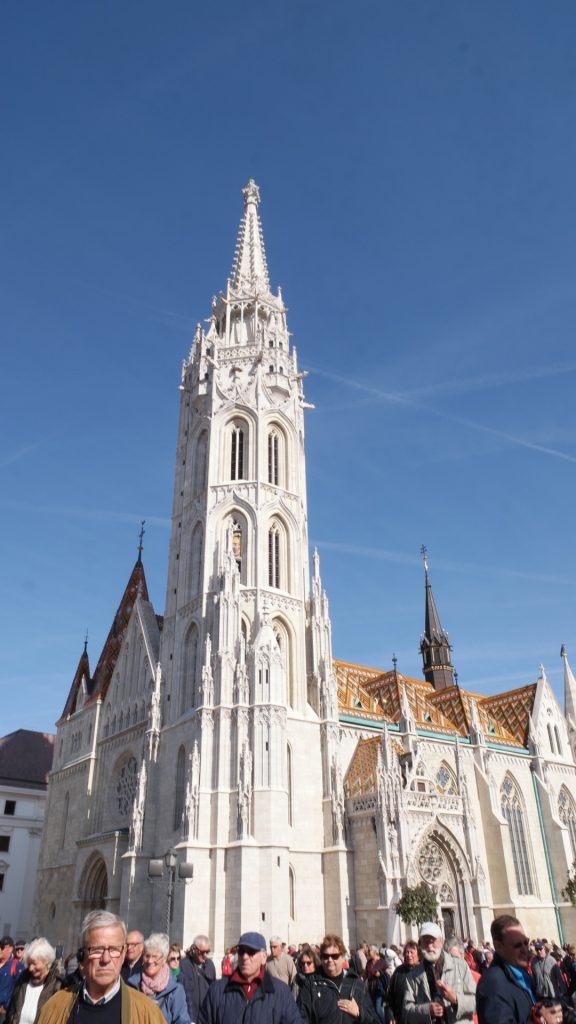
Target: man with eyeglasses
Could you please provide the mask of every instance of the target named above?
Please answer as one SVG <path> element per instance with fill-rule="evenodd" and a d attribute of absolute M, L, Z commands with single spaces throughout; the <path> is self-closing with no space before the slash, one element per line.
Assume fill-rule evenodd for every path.
<path fill-rule="evenodd" d="M 144 935 L 139 931 L 131 931 L 127 933 L 126 942 L 126 956 L 121 971 L 122 980 L 128 981 L 130 977 L 137 974 L 141 975 L 143 966 Z"/>
<path fill-rule="evenodd" d="M 237 951 L 238 961 L 236 970 L 230 976 L 212 983 L 201 1007 L 198 1024 L 236 1024 L 240 1021 L 245 1024 L 302 1024 L 291 989 L 266 972 L 266 939 L 258 932 L 245 932 L 239 938 Z"/>
<path fill-rule="evenodd" d="M 79 990 L 62 990 L 51 997 L 45 1004 L 40 1013 L 37 1024 L 165 1024 L 163 1015 L 154 1002 L 146 996 L 125 984 L 121 977 L 121 970 L 126 950 L 126 928 L 123 921 L 114 914 L 104 911 L 92 911 L 83 920 L 78 957 L 81 964 L 84 981 Z"/>
<path fill-rule="evenodd" d="M 178 980 L 184 987 L 189 1014 L 192 1022 L 197 1022 L 200 1008 L 208 992 L 210 985 L 215 981 L 216 975 L 213 961 L 209 959 L 210 949 L 210 942 L 206 935 L 200 934 L 195 937 L 186 957 L 182 958 L 180 962 L 180 972 Z"/>
<path fill-rule="evenodd" d="M 352 1020 L 365 1024 L 377 1024 L 377 1018 L 365 985 L 354 969 L 344 970 L 344 960 L 345 948 L 342 939 L 336 935 L 326 935 L 321 943 L 320 950 L 321 967 L 315 974 L 305 977 L 302 982 L 297 1003 L 302 1017 L 307 1024 L 341 1024 L 344 1014 Z"/>
<path fill-rule="evenodd" d="M 495 952 L 492 964 L 482 975 L 477 988 L 477 1011 L 480 1024 L 526 1024 L 531 1018 L 532 1009 L 536 1001 L 528 968 L 530 959 L 529 941 L 519 920 L 512 915 L 502 915 L 493 920 L 490 928 Z"/>

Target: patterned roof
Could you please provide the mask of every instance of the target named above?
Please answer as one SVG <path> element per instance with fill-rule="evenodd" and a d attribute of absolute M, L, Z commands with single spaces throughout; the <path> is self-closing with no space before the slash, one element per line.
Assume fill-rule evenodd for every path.
<path fill-rule="evenodd" d="M 24 729 L 20 729 L 0 738 L 0 782 L 5 785 L 20 786 L 32 789 L 46 790 L 48 781 L 48 775 L 51 769 L 53 756 L 55 735 Z"/>
<path fill-rule="evenodd" d="M 487 697 L 466 691 L 456 685 L 439 691 L 426 681 L 404 676 L 398 671 L 383 671 L 345 662 L 335 661 L 340 714 L 365 720 L 372 719 L 377 723 L 397 724 L 401 718 L 402 690 L 405 689 L 407 700 L 417 730 L 430 731 L 465 737 L 469 736 L 473 717 L 472 702 L 476 704 L 479 720 L 486 738 L 512 746 L 525 748 L 527 744 L 529 718 L 534 702 L 537 684 L 531 684 L 505 693 Z"/>

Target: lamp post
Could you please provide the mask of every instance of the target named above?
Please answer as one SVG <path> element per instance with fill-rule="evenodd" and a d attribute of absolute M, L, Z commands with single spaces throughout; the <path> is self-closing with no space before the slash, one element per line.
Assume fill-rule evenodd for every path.
<path fill-rule="evenodd" d="M 194 869 L 192 863 L 179 861 L 176 851 L 171 848 L 163 857 L 150 859 L 148 863 L 148 876 L 150 880 L 163 878 L 165 866 L 168 872 L 168 881 L 166 905 L 166 934 L 170 935 L 170 930 L 173 913 L 173 907 L 176 879 L 176 869 L 178 864 L 178 877 L 185 882 L 193 880 Z"/>

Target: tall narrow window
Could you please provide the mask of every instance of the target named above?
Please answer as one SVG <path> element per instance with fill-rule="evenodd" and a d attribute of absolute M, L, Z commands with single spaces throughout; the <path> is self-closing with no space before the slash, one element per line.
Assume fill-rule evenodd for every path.
<path fill-rule="evenodd" d="M 517 887 L 519 895 L 533 894 L 534 891 L 523 809 L 520 796 L 516 786 L 511 777 L 507 775 L 504 780 L 500 793 L 502 814 L 508 825 Z"/>
<path fill-rule="evenodd" d="M 174 811 L 173 830 L 180 828 L 184 809 L 185 791 L 185 751 L 184 746 L 180 746 L 177 756 L 176 774 L 175 783 L 175 796 Z"/>
<path fill-rule="evenodd" d="M 240 575 L 242 571 L 242 529 L 239 523 L 235 520 L 232 521 L 232 549 L 234 557 Z"/>
<path fill-rule="evenodd" d="M 289 866 L 289 914 L 291 919 L 295 921 L 295 875 L 292 866 Z"/>
<path fill-rule="evenodd" d="M 196 445 L 194 456 L 193 489 L 193 497 L 202 493 L 206 484 L 207 454 L 208 442 L 208 434 L 204 431 L 199 435 Z"/>
<path fill-rule="evenodd" d="M 62 813 L 60 827 L 60 841 L 59 845 L 61 849 L 64 847 L 68 822 L 69 804 L 69 792 L 66 792 L 63 803 Z"/>
<path fill-rule="evenodd" d="M 293 824 L 293 765 L 292 750 L 290 744 L 287 744 L 287 780 L 288 802 L 288 823 L 291 827 Z"/>
<path fill-rule="evenodd" d="M 268 482 L 277 486 L 279 482 L 279 440 L 277 432 L 273 430 L 268 434 Z"/>
<path fill-rule="evenodd" d="M 233 425 L 231 439 L 231 480 L 239 480 L 245 478 L 244 465 L 244 431 L 239 425 Z"/>
<path fill-rule="evenodd" d="M 280 588 L 280 532 L 277 524 L 273 524 L 269 531 L 268 538 L 269 576 L 269 586 L 277 588 Z"/>
<path fill-rule="evenodd" d="M 558 725 L 554 725 L 554 732 L 556 740 L 557 753 L 562 755 L 562 746 L 560 738 L 560 734 Z"/>
<path fill-rule="evenodd" d="M 193 622 L 186 635 L 184 645 L 182 675 L 180 694 L 180 714 L 184 713 L 190 708 L 196 706 L 196 686 L 198 655 L 198 628 Z"/>
<path fill-rule="evenodd" d="M 190 596 L 191 598 L 198 594 L 200 590 L 201 577 L 202 557 L 203 530 L 201 524 L 197 523 L 192 534 L 191 543 L 190 566 Z"/>
<path fill-rule="evenodd" d="M 561 823 L 568 829 L 573 859 L 576 860 L 576 804 L 567 789 L 563 785 L 558 798 L 558 811 Z"/>

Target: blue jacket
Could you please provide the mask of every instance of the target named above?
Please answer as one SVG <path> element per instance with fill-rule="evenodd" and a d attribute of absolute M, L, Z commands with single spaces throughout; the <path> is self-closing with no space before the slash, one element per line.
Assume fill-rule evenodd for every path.
<path fill-rule="evenodd" d="M 154 1001 L 161 1011 L 168 1024 L 191 1024 L 186 1002 L 186 996 L 183 988 L 171 974 L 164 990 L 154 997 Z M 141 979 L 142 975 L 138 973 L 129 977 L 127 984 L 131 987 L 140 990 Z"/>
<path fill-rule="evenodd" d="M 199 1011 L 210 986 L 215 979 L 215 969 L 213 961 L 206 959 L 203 966 L 196 964 L 189 954 L 181 960 L 178 981 L 184 988 L 190 1019 L 194 1022 L 198 1022 Z"/>
<path fill-rule="evenodd" d="M 0 969 L 0 1008 L 7 1009 L 11 999 L 16 982 L 19 976 L 24 970 L 24 964 L 20 962 L 11 956 Z"/>
<path fill-rule="evenodd" d="M 476 995 L 479 1024 L 527 1024 L 533 1003 L 528 992 L 516 981 L 504 960 L 495 954 L 492 964 L 482 975 L 478 984 Z"/>
<path fill-rule="evenodd" d="M 199 1024 L 302 1024 L 290 987 L 266 972 L 253 997 L 247 1001 L 241 986 L 227 977 L 211 984 L 200 1011 Z"/>

